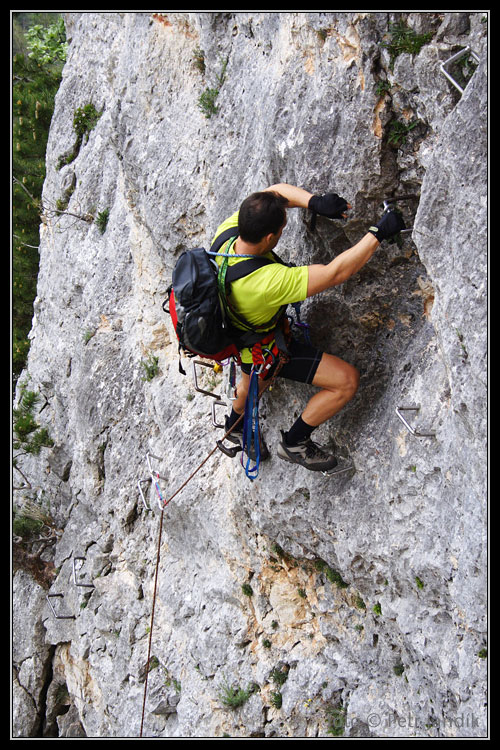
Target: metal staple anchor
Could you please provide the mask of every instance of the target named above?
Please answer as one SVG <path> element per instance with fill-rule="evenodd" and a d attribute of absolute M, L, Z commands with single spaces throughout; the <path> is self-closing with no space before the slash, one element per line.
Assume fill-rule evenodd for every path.
<path fill-rule="evenodd" d="M 151 506 L 147 502 L 143 492 L 142 485 L 147 482 L 156 484 L 155 485 L 159 496 L 160 495 L 159 488 L 156 480 L 160 479 L 164 481 L 168 481 L 166 477 L 161 476 L 158 472 L 154 472 L 151 465 L 151 459 L 162 461 L 159 457 L 147 452 L 146 457 L 148 468 L 150 472 L 150 476 L 139 480 L 137 484 L 145 508 L 148 512 L 152 510 Z M 160 496 L 158 498 L 158 505 L 161 511 L 163 509 L 162 500 Z"/>
<path fill-rule="evenodd" d="M 197 377 L 196 365 L 201 365 L 207 367 L 213 368 L 213 364 L 206 362 L 201 361 L 193 361 L 192 366 L 194 382 L 195 386 L 195 390 L 201 393 L 212 397 L 218 400 L 220 399 L 220 395 L 211 392 L 200 388 L 198 384 Z"/>
<path fill-rule="evenodd" d="M 138 480 L 137 484 L 145 509 L 149 511 L 151 510 L 151 507 L 148 505 L 142 489 L 142 484 L 145 483 L 151 483 L 151 477 L 148 477 L 144 479 Z"/>
<path fill-rule="evenodd" d="M 440 64 L 440 70 L 445 76 L 458 90 L 462 95 L 465 91 L 450 74 L 446 69 L 446 66 L 454 62 L 456 62 L 462 58 L 469 55 L 478 63 L 480 62 L 479 56 L 468 46 L 452 56 L 447 60 Z"/>
<path fill-rule="evenodd" d="M 408 406 L 399 406 L 395 409 L 398 416 L 411 434 L 417 437 L 435 437 L 436 433 L 434 432 L 419 432 L 408 423 L 401 413 L 401 411 L 420 411 L 420 405 L 410 405 Z"/>
<path fill-rule="evenodd" d="M 383 203 L 384 213 L 388 211 L 393 204 L 398 201 L 403 200 L 410 198 L 417 198 L 417 196 L 411 195 L 406 196 L 402 196 L 389 199 L 384 199 Z M 399 234 L 408 234 L 413 231 L 413 227 L 409 228 L 400 230 Z"/>
<path fill-rule="evenodd" d="M 212 423 L 214 427 L 219 428 L 223 428 L 226 426 L 225 425 L 217 422 L 216 413 L 216 407 L 218 406 L 222 406 L 227 407 L 226 403 L 221 400 L 217 400 L 212 402 Z"/>
<path fill-rule="evenodd" d="M 50 600 L 52 598 L 64 598 L 64 594 L 60 593 L 54 593 L 52 594 L 47 594 L 46 597 L 48 603 L 53 614 L 56 619 L 76 619 L 75 615 L 63 615 L 57 614 Z"/>
<path fill-rule="evenodd" d="M 79 583 L 77 579 L 76 562 L 77 561 L 84 561 L 87 559 L 84 557 L 74 557 L 73 560 L 73 578 L 75 586 L 83 587 L 88 588 L 95 588 L 94 584 L 88 583 Z"/>

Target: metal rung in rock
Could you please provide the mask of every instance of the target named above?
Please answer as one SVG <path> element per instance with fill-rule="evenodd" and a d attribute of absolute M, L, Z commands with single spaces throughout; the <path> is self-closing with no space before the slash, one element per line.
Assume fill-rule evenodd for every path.
<path fill-rule="evenodd" d="M 416 428 L 412 427 L 401 413 L 403 411 L 420 411 L 420 405 L 411 405 L 407 406 L 399 406 L 395 409 L 398 416 L 411 434 L 417 437 L 435 437 L 436 433 L 433 431 L 427 431 L 425 432 L 419 431 L 418 432 Z"/>
<path fill-rule="evenodd" d="M 451 75 L 445 67 L 469 55 L 478 63 L 480 62 L 479 56 L 468 46 L 452 56 L 447 60 L 443 62 L 440 66 L 440 70 L 445 76 L 455 87 L 462 95 L 465 91 Z"/>
<path fill-rule="evenodd" d="M 222 406 L 226 408 L 227 410 L 227 406 L 225 402 L 221 400 L 217 400 L 212 402 L 212 423 L 214 427 L 219 428 L 223 428 L 226 426 L 225 425 L 217 422 L 216 411 L 216 407 L 218 406 Z"/>
<path fill-rule="evenodd" d="M 73 557 L 73 578 L 75 586 L 89 588 L 96 588 L 92 583 L 82 583 L 78 582 L 77 575 L 76 565 L 76 561 L 84 561 L 87 559 L 84 557 Z"/>
<path fill-rule="evenodd" d="M 195 390 L 205 395 L 210 396 L 217 400 L 220 400 L 220 395 L 211 392 L 203 389 L 198 385 L 196 365 L 201 365 L 213 369 L 214 366 L 212 362 L 206 362 L 198 360 L 193 360 L 192 365 L 193 377 L 195 386 Z"/>
<path fill-rule="evenodd" d="M 150 475 L 149 477 L 141 479 L 136 483 L 138 487 L 144 506 L 147 511 L 151 511 L 152 509 L 148 503 L 143 492 L 142 485 L 146 483 L 154 484 L 156 488 L 158 496 L 158 505 L 161 511 L 164 507 L 162 501 L 161 495 L 157 481 L 158 480 L 169 481 L 151 468 L 151 458 L 157 461 L 161 461 L 161 459 L 153 454 L 147 453 L 146 458 Z"/>
<path fill-rule="evenodd" d="M 51 601 L 50 602 L 51 598 L 64 598 L 64 594 L 60 593 L 46 594 L 46 598 L 52 612 L 52 613 L 56 619 L 76 619 L 75 615 L 64 615 L 58 614 L 55 610 Z"/>
<path fill-rule="evenodd" d="M 413 194 L 403 195 L 383 200 L 383 205 L 384 213 L 388 211 L 396 202 L 408 200 L 418 200 L 420 196 Z M 412 233 L 413 227 L 408 228 L 400 230 L 399 234 L 407 234 Z"/>

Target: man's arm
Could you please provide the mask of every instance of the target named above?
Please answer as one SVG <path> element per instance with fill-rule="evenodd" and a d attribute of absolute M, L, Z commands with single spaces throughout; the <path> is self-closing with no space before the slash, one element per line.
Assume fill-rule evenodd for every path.
<path fill-rule="evenodd" d="M 311 296 L 344 282 L 360 270 L 371 258 L 383 240 L 392 238 L 406 226 L 398 212 L 392 210 L 385 213 L 377 225 L 370 227 L 370 231 L 355 245 L 342 253 L 327 265 L 316 264 L 308 266 L 308 282 L 307 297 Z M 270 186 L 265 189 L 277 192 L 287 199 L 290 207 L 297 207 L 308 208 L 312 197 L 318 198 L 302 188 L 283 183 Z M 330 213 L 327 204 L 333 199 L 339 198 L 334 194 L 328 194 L 320 198 L 320 203 L 326 198 L 325 205 L 321 204 L 319 208 L 322 215 L 332 216 L 337 214 Z M 352 206 L 341 199 L 346 207 L 346 212 L 341 215 L 346 218 L 347 211 Z"/>
<path fill-rule="evenodd" d="M 270 186 L 264 190 L 276 192 L 286 198 L 290 207 L 307 208 L 310 200 L 313 194 L 301 188 L 291 185 L 283 183 Z"/>
<path fill-rule="evenodd" d="M 305 189 L 283 183 L 279 183 L 271 186 L 265 190 L 276 192 L 283 196 L 288 202 L 288 207 L 296 207 L 309 209 L 312 213 L 314 223 L 316 215 L 324 216 L 333 219 L 347 218 L 348 211 L 353 207 L 346 200 L 334 193 L 327 193 L 323 195 L 313 194 Z"/>
<path fill-rule="evenodd" d="M 317 264 L 308 266 L 308 282 L 307 297 L 311 296 L 344 282 L 362 268 L 370 259 L 381 244 L 372 233 L 368 232 L 357 244 L 343 252 L 327 265 Z"/>

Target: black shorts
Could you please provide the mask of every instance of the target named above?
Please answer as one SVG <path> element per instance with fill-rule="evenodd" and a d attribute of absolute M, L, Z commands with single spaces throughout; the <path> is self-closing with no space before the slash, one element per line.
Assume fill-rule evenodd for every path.
<path fill-rule="evenodd" d="M 279 370 L 277 377 L 281 377 L 302 383 L 311 384 L 322 356 L 323 352 L 315 347 L 293 339 L 289 345 L 290 360 Z M 242 363 L 241 369 L 245 373 L 250 374 L 252 366 L 250 363 Z M 273 376 L 277 363 L 274 363 L 264 378 L 266 380 Z"/>

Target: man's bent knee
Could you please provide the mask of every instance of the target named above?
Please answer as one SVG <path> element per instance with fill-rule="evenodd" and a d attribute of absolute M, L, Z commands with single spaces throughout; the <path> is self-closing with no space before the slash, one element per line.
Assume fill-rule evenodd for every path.
<path fill-rule="evenodd" d="M 355 394 L 359 385 L 359 372 L 355 367 L 341 359 L 333 355 L 327 354 L 323 354 L 315 376 L 312 382 L 313 385 L 327 390 L 343 392 L 348 399 L 352 398 Z"/>
<path fill-rule="evenodd" d="M 358 389 L 359 385 L 360 375 L 358 370 L 353 366 L 349 364 L 349 372 L 347 378 L 346 388 L 349 393 L 351 398 L 354 396 Z"/>

